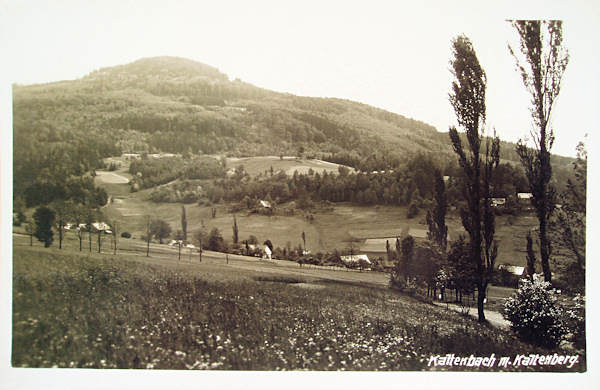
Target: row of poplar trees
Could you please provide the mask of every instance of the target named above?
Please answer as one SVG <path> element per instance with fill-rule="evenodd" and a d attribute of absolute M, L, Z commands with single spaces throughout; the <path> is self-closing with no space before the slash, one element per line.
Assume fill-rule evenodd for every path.
<path fill-rule="evenodd" d="M 449 99 L 457 118 L 458 125 L 466 134 L 466 146 L 462 143 L 458 129 L 454 126 L 450 128 L 449 134 L 463 174 L 466 206 L 461 209 L 461 219 L 469 238 L 469 259 L 475 270 L 475 282 L 478 293 L 477 305 L 479 322 L 485 322 L 484 305 L 486 290 L 493 274 L 497 252 L 497 243 L 494 239 L 495 227 L 494 216 L 490 200 L 490 182 L 499 163 L 499 140 L 494 129 L 493 136 L 486 136 L 486 109 L 485 96 L 487 79 L 470 39 L 463 35 L 455 38 L 452 43 L 453 58 L 450 62 L 454 79 Z M 539 223 L 538 234 L 541 266 L 546 281 L 551 281 L 552 276 L 549 263 L 551 251 L 551 243 L 548 236 L 548 221 L 555 207 L 556 192 L 550 183 L 552 175 L 550 152 L 554 138 L 549 122 L 551 112 L 560 90 L 561 80 L 569 59 L 567 50 L 562 47 L 562 21 L 510 21 L 520 37 L 520 52 L 519 56 L 509 45 L 509 50 L 515 59 L 524 84 L 532 99 L 531 111 L 534 124 L 532 135 L 535 144 L 533 148 L 527 146 L 525 141 L 519 139 L 517 151 L 525 170 Z M 533 256 L 528 265 L 529 273 L 535 269 Z"/>

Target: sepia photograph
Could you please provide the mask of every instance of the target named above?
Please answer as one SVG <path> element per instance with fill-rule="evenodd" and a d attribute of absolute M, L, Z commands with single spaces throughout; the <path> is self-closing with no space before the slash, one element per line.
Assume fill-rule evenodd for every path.
<path fill-rule="evenodd" d="M 9 389 L 68 388 L 81 389 L 254 388 L 401 388 L 463 387 L 474 377 L 490 388 L 505 388 L 516 380 L 532 387 L 587 386 L 597 376 L 595 286 L 596 264 L 587 270 L 586 255 L 598 245 L 587 241 L 588 150 L 594 167 L 600 114 L 600 25 L 600 4 L 590 0 L 502 2 L 381 1 L 106 0 L 0 1 L 1 182 L 0 387 Z M 593 221 L 597 210 L 592 201 L 589 212 Z M 591 200 L 598 186 L 590 179 Z"/>

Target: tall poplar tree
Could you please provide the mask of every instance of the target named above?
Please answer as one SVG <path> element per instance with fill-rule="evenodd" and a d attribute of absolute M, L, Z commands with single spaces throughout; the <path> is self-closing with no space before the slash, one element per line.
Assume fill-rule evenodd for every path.
<path fill-rule="evenodd" d="M 181 218 L 182 234 L 182 238 L 184 242 L 187 242 L 187 223 L 186 210 L 184 205 L 182 205 Z"/>
<path fill-rule="evenodd" d="M 234 244 L 238 244 L 239 240 L 239 231 L 238 229 L 236 216 L 234 214 L 233 228 L 232 226 L 233 232 L 233 242 Z"/>
<path fill-rule="evenodd" d="M 447 244 L 447 238 L 448 228 L 446 224 L 447 204 L 447 199 L 444 181 L 441 172 L 437 169 L 436 169 L 433 176 L 434 184 L 435 207 L 432 211 L 428 210 L 426 220 L 429 227 L 428 234 L 428 238 L 434 242 L 444 254 L 446 250 Z"/>
<path fill-rule="evenodd" d="M 553 130 L 550 125 L 551 114 L 560 91 L 562 78 L 569 59 L 568 51 L 562 46 L 562 21 L 519 20 L 510 22 L 519 34 L 521 57 L 509 46 L 509 50 L 517 62 L 517 69 L 531 98 L 531 112 L 535 128 L 531 133 L 535 147 L 530 149 L 522 139 L 517 143 L 517 152 L 524 167 L 532 196 L 532 201 L 539 223 L 538 233 L 540 252 L 540 260 L 545 281 L 550 282 L 552 277 L 549 261 L 552 253 L 551 241 L 548 236 L 548 222 L 554 211 L 556 200 L 556 191 L 550 183 L 552 176 L 550 151 L 554 141 Z"/>
<path fill-rule="evenodd" d="M 459 156 L 459 164 L 464 174 L 464 194 L 467 206 L 461 210 L 462 223 L 469 236 L 469 262 L 473 265 L 475 272 L 475 281 L 478 292 L 478 320 L 485 323 L 484 304 L 486 290 L 492 275 L 497 251 L 493 239 L 493 214 L 490 209 L 489 188 L 490 180 L 497 165 L 499 153 L 499 141 L 496 136 L 487 142 L 485 157 L 481 156 L 481 145 L 486 117 L 485 93 L 487 80 L 485 72 L 480 64 L 470 39 L 462 34 L 452 41 L 453 59 L 450 63 L 455 79 L 452 84 L 452 91 L 449 96 L 451 104 L 454 108 L 459 126 L 465 130 L 468 149 L 464 149 L 458 131 L 454 126 L 450 128 L 449 133 L 455 153 Z"/>

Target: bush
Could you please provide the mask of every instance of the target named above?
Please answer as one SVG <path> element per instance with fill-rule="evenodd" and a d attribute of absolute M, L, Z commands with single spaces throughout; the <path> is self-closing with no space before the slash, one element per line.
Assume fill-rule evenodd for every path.
<path fill-rule="evenodd" d="M 567 329 L 563 322 L 563 308 L 557 302 L 554 289 L 549 288 L 550 284 L 535 276 L 533 281 L 526 279 L 522 280 L 516 293 L 508 299 L 504 309 L 504 318 L 511 322 L 511 329 L 524 341 L 546 348 L 554 348 L 559 344 L 567 332 Z"/>
<path fill-rule="evenodd" d="M 407 218 L 411 219 L 418 215 L 419 211 L 419 208 L 416 202 L 415 203 L 414 201 L 410 203 L 407 214 Z"/>
<path fill-rule="evenodd" d="M 121 237 L 124 238 L 131 238 L 131 234 L 129 232 L 125 231 L 121 233 Z"/>
<path fill-rule="evenodd" d="M 574 307 L 567 311 L 567 326 L 569 330 L 568 340 L 572 342 L 574 347 L 581 350 L 584 350 L 586 346 L 585 312 L 585 297 L 578 293 L 573 299 Z"/>
<path fill-rule="evenodd" d="M 396 266 L 394 269 L 390 274 L 389 284 L 389 288 L 399 291 L 403 291 L 407 286 L 406 280 L 405 280 L 404 276 L 399 273 Z"/>

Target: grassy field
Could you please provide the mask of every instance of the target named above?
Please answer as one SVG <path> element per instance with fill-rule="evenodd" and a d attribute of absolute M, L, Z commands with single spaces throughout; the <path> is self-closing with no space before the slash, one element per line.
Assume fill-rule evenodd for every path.
<path fill-rule="evenodd" d="M 299 213 L 294 216 L 268 216 L 242 212 L 236 214 L 240 239 L 245 239 L 252 235 L 256 236 L 261 243 L 270 238 L 275 247 L 284 247 L 288 242 L 294 247 L 302 243 L 302 232 L 305 232 L 307 248 L 314 253 L 346 248 L 351 238 L 362 240 L 369 237 L 394 236 L 400 231 L 408 231 L 409 228 L 427 230 L 424 210 L 416 218 L 406 219 L 406 207 L 360 207 L 347 204 L 336 204 L 331 212 L 317 212 L 312 224 Z M 109 172 L 97 175 L 96 183 L 104 187 L 113 200 L 103 211 L 109 217 L 120 221 L 122 230 L 126 230 L 139 239 L 142 215 L 154 215 L 167 221 L 174 231 L 181 228 L 181 205 L 172 203 L 155 203 L 149 201 L 150 189 L 132 193 L 129 184 L 116 182 L 120 180 Z M 536 227 L 536 220 L 533 213 L 525 213 L 519 216 L 501 216 L 496 218 L 496 238 L 499 242 L 498 264 L 525 265 L 526 232 Z M 282 169 L 291 174 L 296 168 L 300 171 L 312 168 L 318 172 L 317 166 L 336 172 L 338 165 L 316 160 L 300 160 L 290 157 L 271 157 L 228 158 L 228 168 L 243 165 L 251 175 L 257 175 L 272 168 L 276 171 Z M 227 204 L 218 204 L 216 218 L 212 218 L 211 207 L 192 204 L 185 206 L 189 231 L 197 231 L 204 223 L 207 233 L 214 227 L 219 229 L 227 242 L 232 240 L 233 215 L 229 213 Z M 448 213 L 447 221 L 451 238 L 465 233 L 456 211 Z M 131 176 L 127 171 L 130 163 L 125 156 L 109 158 L 106 163 L 112 162 L 120 164 L 114 174 L 130 180 Z"/>
<path fill-rule="evenodd" d="M 239 235 L 242 240 L 252 235 L 256 236 L 261 244 L 268 238 L 272 241 L 275 247 L 284 247 L 288 242 L 294 247 L 302 243 L 302 231 L 306 233 L 306 247 L 314 253 L 346 248 L 351 237 L 363 240 L 371 236 L 388 232 L 389 236 L 395 236 L 397 231 L 409 230 L 408 228 L 427 230 L 423 215 L 412 219 L 406 219 L 406 209 L 402 207 L 359 207 L 346 204 L 336 204 L 331 212 L 315 213 L 315 220 L 311 223 L 301 215 L 289 216 L 268 216 L 244 212 L 236 213 Z M 103 209 L 107 216 L 121 220 L 122 228 L 139 237 L 141 217 L 145 214 L 154 215 L 167 221 L 174 230 L 180 229 L 181 205 L 172 203 L 154 203 L 147 200 L 148 190 L 120 197 L 116 196 L 114 202 Z M 535 220 L 527 215 L 518 218 L 501 216 L 497 218 L 496 238 L 499 242 L 498 264 L 525 265 L 525 240 L 526 232 L 535 226 Z M 220 230 L 226 241 L 231 242 L 232 238 L 233 214 L 229 213 L 227 205 L 223 204 L 217 205 L 217 216 L 212 219 L 210 206 L 186 205 L 186 214 L 188 222 L 188 231 L 199 230 L 203 221 L 207 232 L 216 227 Z M 447 221 L 452 237 L 465 233 L 457 216 L 450 215 Z"/>
<path fill-rule="evenodd" d="M 274 172 L 284 171 L 287 175 L 293 175 L 296 170 L 301 174 L 307 174 L 311 168 L 316 173 L 322 174 L 324 170 L 329 173 L 337 173 L 340 165 L 338 164 L 316 159 L 299 159 L 295 157 L 286 156 L 282 158 L 274 156 L 265 156 L 261 157 L 228 158 L 227 161 L 228 168 L 233 169 L 243 165 L 246 172 L 252 176 L 256 176 L 270 171 L 272 166 Z"/>
<path fill-rule="evenodd" d="M 509 332 L 476 323 L 470 318 L 416 300 L 370 283 L 362 284 L 288 272 L 257 260 L 252 267 L 244 267 L 248 262 L 206 258 L 202 263 L 176 261 L 155 251 L 149 259 L 139 255 L 111 255 L 25 246 L 22 241 L 13 248 L 13 346 L 12 365 L 18 367 L 60 367 L 257 370 L 428 370 L 427 362 L 431 355 L 453 353 L 459 356 L 517 355 L 550 352 L 518 342 Z M 565 369 L 554 366 L 510 367 L 506 370 Z M 582 356 L 579 364 L 568 371 L 582 371 L 585 367 Z"/>

